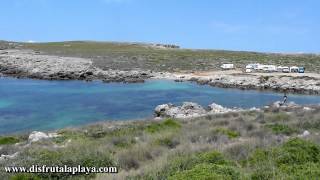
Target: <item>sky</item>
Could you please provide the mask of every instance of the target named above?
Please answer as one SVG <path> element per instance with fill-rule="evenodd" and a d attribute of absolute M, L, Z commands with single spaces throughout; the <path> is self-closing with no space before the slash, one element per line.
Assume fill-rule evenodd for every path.
<path fill-rule="evenodd" d="M 238 50 L 268 52 L 275 52 L 320 53 L 320 0 L 314 0 L 2 0 L 0 8 L 0 39 L 15 41 L 32 41 L 41 42 L 75 40 L 115 41 L 130 42 L 170 43 L 179 45 L 184 48 Z"/>

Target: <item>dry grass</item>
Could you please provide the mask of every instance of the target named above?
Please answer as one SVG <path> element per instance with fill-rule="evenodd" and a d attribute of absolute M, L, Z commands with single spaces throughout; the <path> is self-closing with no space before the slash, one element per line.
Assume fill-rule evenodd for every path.
<path fill-rule="evenodd" d="M 148 121 L 142 121 L 98 124 L 77 129 L 67 129 L 59 131 L 62 137 L 45 142 L 36 143 L 25 149 L 15 161 L 2 161 L 1 166 L 16 164 L 29 165 L 33 163 L 48 164 L 67 163 L 74 164 L 88 162 L 94 166 L 102 165 L 101 156 L 108 160 L 109 165 L 117 165 L 120 170 L 119 174 L 100 174 L 90 177 L 98 179 L 167 179 L 172 176 L 185 175 L 175 173 L 190 169 L 191 172 L 198 172 L 199 168 L 191 171 L 192 167 L 203 167 L 211 171 L 213 166 L 200 159 L 201 154 L 214 151 L 221 152 L 226 160 L 232 164 L 221 167 L 223 171 L 234 172 L 231 176 L 240 174 L 239 178 L 244 179 L 256 175 L 262 175 L 259 170 L 251 167 L 251 158 L 258 149 L 268 149 L 281 146 L 291 138 L 296 137 L 306 129 L 312 133 L 306 138 L 317 144 L 320 143 L 319 133 L 320 129 L 319 124 L 320 108 L 316 107 L 311 111 L 306 111 L 302 109 L 290 109 L 277 111 L 270 109 L 258 112 L 254 111 L 248 112 L 231 113 L 184 120 Z M 289 134 L 285 131 L 275 131 L 268 126 L 276 124 L 284 125 L 297 130 Z M 69 144 L 62 148 L 54 148 L 55 145 L 62 145 L 71 140 Z M 276 162 L 270 158 L 270 167 L 278 168 L 271 164 Z M 10 153 L 16 150 L 5 147 Z M 215 172 L 217 177 L 221 176 L 220 172 Z M 285 177 L 291 174 L 277 174 Z M 60 175 L 59 178 L 69 177 L 66 175 Z M 89 177 L 77 175 L 77 178 Z M 41 177 L 46 178 L 51 177 L 47 175 Z M 279 169 L 279 173 L 286 173 Z"/>

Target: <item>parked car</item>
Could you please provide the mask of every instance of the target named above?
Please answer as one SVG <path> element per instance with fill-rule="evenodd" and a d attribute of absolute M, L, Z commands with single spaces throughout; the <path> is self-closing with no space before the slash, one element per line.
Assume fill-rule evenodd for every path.
<path fill-rule="evenodd" d="M 248 73 L 254 72 L 253 71 L 253 69 L 249 68 L 248 68 L 247 67 L 245 72 Z"/>
<path fill-rule="evenodd" d="M 299 67 L 295 66 L 291 66 L 293 67 L 290 67 L 290 72 L 293 73 L 298 73 L 299 71 Z"/>
<path fill-rule="evenodd" d="M 285 73 L 289 73 L 290 72 L 290 68 L 288 67 L 283 67 L 282 72 Z"/>
<path fill-rule="evenodd" d="M 304 73 L 305 72 L 305 68 L 303 67 L 299 67 L 298 70 L 299 73 Z"/>

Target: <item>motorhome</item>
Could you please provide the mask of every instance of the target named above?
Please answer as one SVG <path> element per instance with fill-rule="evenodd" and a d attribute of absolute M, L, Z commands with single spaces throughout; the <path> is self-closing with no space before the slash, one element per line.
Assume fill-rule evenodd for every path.
<path fill-rule="evenodd" d="M 232 69 L 234 69 L 234 67 L 235 69 L 234 64 L 222 64 L 220 67 L 225 70 Z"/>
<path fill-rule="evenodd" d="M 277 71 L 277 69 L 275 65 L 263 65 L 262 68 L 263 71 L 269 72 L 273 72 Z"/>
<path fill-rule="evenodd" d="M 290 72 L 290 68 L 287 66 L 278 66 L 277 69 L 278 73 L 279 72 L 289 73 Z"/>
<path fill-rule="evenodd" d="M 246 68 L 245 72 L 249 72 L 247 73 L 252 72 L 257 69 L 258 64 L 249 64 L 245 66 L 247 67 Z"/>

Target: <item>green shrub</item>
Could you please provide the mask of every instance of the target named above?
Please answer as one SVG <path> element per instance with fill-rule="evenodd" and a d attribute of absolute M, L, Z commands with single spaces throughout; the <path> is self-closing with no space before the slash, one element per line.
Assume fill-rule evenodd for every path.
<path fill-rule="evenodd" d="M 297 130 L 292 128 L 287 125 L 283 124 L 270 124 L 266 126 L 271 129 L 273 133 L 278 134 L 290 135 L 294 133 L 295 133 L 299 132 Z"/>
<path fill-rule="evenodd" d="M 288 141 L 281 146 L 265 150 L 260 149 L 255 151 L 250 157 L 248 161 L 249 166 L 253 172 L 251 175 L 251 179 L 303 179 L 303 177 L 310 177 L 304 179 L 316 179 L 313 177 L 319 177 L 320 169 L 320 146 L 309 141 L 304 140 L 297 138 L 293 138 Z"/>
<path fill-rule="evenodd" d="M 219 133 L 227 136 L 229 136 L 227 137 L 231 139 L 236 138 L 240 136 L 240 133 L 229 129 L 223 128 L 218 128 L 214 130 L 216 131 L 214 132 Z"/>
<path fill-rule="evenodd" d="M 271 155 L 270 151 L 259 149 L 258 149 L 252 153 L 249 158 L 248 161 L 249 164 L 254 167 L 255 166 L 260 163 L 263 163 L 267 158 L 271 157 Z"/>
<path fill-rule="evenodd" d="M 290 164 L 288 165 L 295 164 L 301 164 L 305 163 L 312 162 L 316 163 L 320 161 L 320 146 L 309 141 L 304 140 L 297 138 L 293 138 L 295 139 L 291 139 L 287 142 L 281 147 L 279 152 L 280 152 L 277 162 L 279 165 L 286 164 Z"/>
<path fill-rule="evenodd" d="M 130 125 L 132 126 L 125 127 L 121 127 L 114 130 L 108 131 L 106 134 L 106 136 L 123 136 L 127 135 L 132 136 L 136 134 L 140 133 L 143 128 L 144 127 L 142 127 L 138 125 Z"/>
<path fill-rule="evenodd" d="M 73 140 L 82 139 L 86 138 L 85 134 L 83 132 L 76 130 L 72 130 L 65 129 L 58 131 L 59 136 L 52 139 L 53 141 L 54 142 L 60 144 L 60 143 L 64 143 L 66 140 L 71 139 Z"/>
<path fill-rule="evenodd" d="M 112 142 L 116 147 L 123 148 L 127 148 L 132 145 L 136 143 L 134 139 L 131 137 L 119 137 L 117 136 L 112 138 Z"/>
<path fill-rule="evenodd" d="M 171 137 L 163 137 L 165 138 L 160 138 L 156 140 L 156 144 L 158 145 L 165 146 L 172 149 L 173 148 L 174 148 L 181 143 L 177 140 Z"/>
<path fill-rule="evenodd" d="M 194 154 L 178 154 L 180 155 L 176 155 L 174 158 L 170 159 L 166 167 L 159 172 L 157 174 L 157 179 L 166 179 L 170 176 L 174 175 L 177 172 L 188 170 L 195 166 L 195 165 L 200 163 L 199 157 Z"/>
<path fill-rule="evenodd" d="M 219 152 L 215 151 L 211 151 L 211 152 L 200 153 L 198 156 L 200 161 L 204 163 L 218 164 L 223 165 L 228 163 L 228 161 L 226 161 L 223 155 Z"/>
<path fill-rule="evenodd" d="M 146 129 L 146 131 L 150 133 L 154 133 L 167 129 L 177 129 L 181 128 L 181 124 L 176 120 L 172 119 L 167 119 L 162 122 L 158 123 L 159 122 L 155 123 L 151 123 L 153 124 L 147 126 Z"/>
<path fill-rule="evenodd" d="M 254 169 L 251 175 L 250 179 L 255 180 L 262 180 L 279 179 L 275 177 L 278 176 L 279 173 L 276 168 L 275 170 L 273 167 L 265 165 L 262 165 L 258 167 L 259 168 Z M 278 178 L 281 179 L 285 177 L 283 177 Z"/>
<path fill-rule="evenodd" d="M 249 163 L 254 166 L 260 163 L 263 163 L 267 161 L 272 162 L 270 161 L 275 161 L 275 163 L 279 166 L 284 164 L 288 165 L 297 164 L 302 164 L 310 162 L 312 162 L 316 163 L 320 162 L 320 146 L 309 141 L 304 140 L 297 138 L 293 138 L 279 147 L 267 150 L 263 150 L 259 149 L 254 152 L 250 157 L 249 159 Z"/>
<path fill-rule="evenodd" d="M 318 163 L 314 163 L 310 162 L 300 165 L 290 165 L 292 166 L 285 165 L 280 167 L 281 171 L 287 174 L 290 178 L 291 179 L 302 179 L 300 180 L 307 179 L 318 179 L 320 176 L 320 164 Z"/>
<path fill-rule="evenodd" d="M 8 137 L 0 137 L 0 145 L 13 144 L 18 143 L 20 140 L 18 138 L 14 137 L 6 136 Z"/>
<path fill-rule="evenodd" d="M 169 180 L 186 180 L 184 179 L 193 180 L 199 180 L 218 179 L 222 179 L 226 180 L 230 179 L 231 180 L 240 178 L 240 174 L 238 170 L 237 171 L 235 167 L 224 165 L 211 164 L 203 163 L 204 164 L 199 164 L 197 165 L 193 168 L 189 170 L 178 172 L 169 178 Z"/>
<path fill-rule="evenodd" d="M 29 159 L 23 166 L 30 166 L 35 164 L 40 166 L 44 165 L 49 166 L 65 166 L 63 165 L 72 166 L 78 166 L 78 165 L 90 167 L 102 167 L 115 165 L 114 161 L 113 161 L 109 152 L 101 148 L 96 144 L 86 143 L 88 144 L 80 144 L 76 145 L 72 144 L 66 148 L 52 150 L 46 149 L 36 149 L 32 148 L 25 152 L 21 154 L 21 158 L 25 157 Z M 42 178 L 55 179 L 61 179 L 66 178 L 71 175 L 67 173 L 45 173 L 37 175 Z M 90 178 L 94 176 L 94 174 L 90 174 Z M 79 175 L 85 175 L 83 174 L 76 174 Z M 84 176 L 89 176 L 88 174 Z"/>
<path fill-rule="evenodd" d="M 272 115 L 267 119 L 274 122 L 277 121 L 289 121 L 291 117 L 291 116 L 286 113 L 280 112 L 281 113 L 277 113 Z"/>
<path fill-rule="evenodd" d="M 183 177 L 186 175 L 177 175 L 178 172 L 185 172 L 194 168 L 198 165 L 203 164 L 222 165 L 220 166 L 227 165 L 232 165 L 224 157 L 220 152 L 214 151 L 208 151 L 210 152 L 206 152 L 187 154 L 180 154 L 175 156 L 175 158 L 171 159 L 168 164 L 165 168 L 157 174 L 157 179 L 166 179 L 169 177 L 174 178 Z M 216 177 L 220 176 L 219 173 Z"/>

